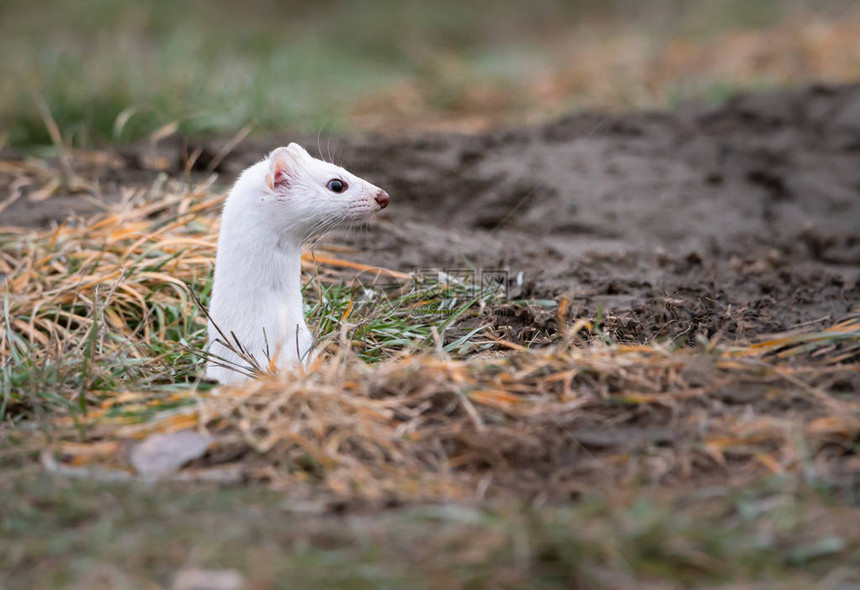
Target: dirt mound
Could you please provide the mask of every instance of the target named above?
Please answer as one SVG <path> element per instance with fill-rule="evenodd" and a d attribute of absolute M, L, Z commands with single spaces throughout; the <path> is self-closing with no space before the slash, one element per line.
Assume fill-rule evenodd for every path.
<path fill-rule="evenodd" d="M 603 305 L 608 329 L 618 338 L 636 340 L 701 333 L 732 338 L 787 329 L 802 322 L 835 320 L 860 304 L 860 166 L 860 85 L 740 97 L 717 110 L 689 109 L 674 114 L 576 115 L 542 126 L 470 136 L 442 135 L 393 140 L 370 138 L 322 141 L 324 154 L 333 146 L 338 162 L 389 190 L 394 200 L 386 215 L 363 232 L 341 232 L 335 239 L 355 245 L 366 262 L 398 269 L 477 266 L 522 273 L 525 297 L 571 296 L 577 313 L 592 316 Z M 245 142 L 222 161 L 218 142 L 203 147 L 197 168 L 217 169 L 225 183 L 275 145 L 290 139 Z M 62 194 L 39 204 L 21 198 L 0 215 L 0 225 L 40 223 L 64 214 Z M 106 198 L 111 198 L 111 186 L 140 183 L 147 176 L 147 153 L 131 148 L 122 157 L 123 165 L 103 172 Z M 181 170 L 194 149 L 183 140 L 159 147 L 155 160 Z M 317 138 L 303 140 L 313 151 Z"/>
<path fill-rule="evenodd" d="M 785 329 L 800 322 L 839 317 L 860 303 L 860 166 L 860 86 L 822 87 L 771 95 L 740 96 L 719 110 L 690 110 L 676 114 L 577 115 L 539 127 L 501 131 L 484 135 L 423 137 L 396 142 L 371 140 L 346 142 L 338 149 L 344 164 L 389 189 L 395 201 L 387 219 L 353 240 L 378 263 L 396 267 L 471 264 L 523 273 L 531 296 L 571 294 L 584 314 L 594 313 L 601 304 L 618 319 L 619 336 L 639 339 L 694 331 L 740 336 Z"/>

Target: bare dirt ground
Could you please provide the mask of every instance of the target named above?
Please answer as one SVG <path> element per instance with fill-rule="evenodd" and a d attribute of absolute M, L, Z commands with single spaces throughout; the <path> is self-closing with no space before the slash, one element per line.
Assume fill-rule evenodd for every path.
<path fill-rule="evenodd" d="M 692 330 L 731 337 L 785 329 L 800 322 L 841 316 L 860 302 L 857 280 L 860 260 L 860 87 L 739 98 L 721 110 L 618 116 L 579 115 L 540 127 L 464 138 L 448 136 L 382 144 L 372 142 L 342 148 L 344 162 L 389 188 L 395 200 L 388 220 L 360 237 L 360 245 L 382 264 L 398 267 L 472 263 L 486 267 L 506 267 L 524 273 L 531 295 L 540 297 L 569 293 L 587 315 L 603 302 L 608 310 L 630 320 L 620 335 L 640 340 Z"/>
<path fill-rule="evenodd" d="M 700 334 L 732 339 L 785 330 L 806 322 L 831 323 L 860 305 L 860 85 L 738 97 L 720 110 L 692 109 L 674 114 L 576 115 L 537 127 L 497 131 L 474 136 L 438 135 L 395 140 L 310 138 L 299 141 L 390 191 L 392 207 L 365 231 L 341 232 L 332 239 L 355 246 L 364 261 L 394 269 L 476 267 L 509 270 L 511 278 L 523 273 L 523 296 L 542 298 L 568 295 L 575 313 L 592 317 L 602 305 L 613 337 L 627 341 Z M 123 151 L 120 157 L 93 161 L 90 173 L 100 175 L 106 201 L 119 199 L 120 189 L 151 184 L 157 167 L 176 172 L 188 167 L 188 154 L 197 155 L 191 170 L 216 169 L 223 184 L 275 146 L 297 138 L 249 139 L 221 159 L 223 141 L 192 145 L 181 139 Z M 93 202 L 57 191 L 50 199 L 34 202 L 26 193 L 0 213 L 0 226 L 40 225 L 95 209 Z"/>

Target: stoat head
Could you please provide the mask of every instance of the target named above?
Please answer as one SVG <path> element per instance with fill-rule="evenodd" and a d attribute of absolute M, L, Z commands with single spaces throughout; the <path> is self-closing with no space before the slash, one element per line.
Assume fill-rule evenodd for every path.
<path fill-rule="evenodd" d="M 263 200 L 266 222 L 278 232 L 289 234 L 302 240 L 312 239 L 339 225 L 364 220 L 387 206 L 390 199 L 386 191 L 333 164 L 314 158 L 298 144 L 292 142 L 286 147 L 278 147 L 267 157 L 268 169 L 265 179 L 265 194 Z"/>

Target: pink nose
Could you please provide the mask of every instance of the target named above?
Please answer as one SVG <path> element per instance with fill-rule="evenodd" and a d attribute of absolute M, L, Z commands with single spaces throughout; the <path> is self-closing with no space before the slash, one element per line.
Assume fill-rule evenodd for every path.
<path fill-rule="evenodd" d="M 386 208 L 390 202 L 390 198 L 389 194 L 385 191 L 380 189 L 375 198 L 376 202 L 379 204 L 380 208 Z"/>

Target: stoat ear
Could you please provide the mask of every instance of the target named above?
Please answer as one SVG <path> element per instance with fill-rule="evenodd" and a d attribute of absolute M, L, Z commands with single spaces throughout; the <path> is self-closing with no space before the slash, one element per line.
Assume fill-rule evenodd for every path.
<path fill-rule="evenodd" d="M 272 152 L 269 157 L 269 172 L 266 177 L 266 182 L 270 190 L 275 190 L 276 187 L 285 187 L 289 185 L 291 179 L 296 176 L 298 162 L 296 157 L 289 147 L 279 147 Z"/>
<path fill-rule="evenodd" d="M 312 159 L 309 153 L 301 146 L 295 142 L 291 142 L 286 149 L 290 151 L 296 158 L 301 159 Z"/>

